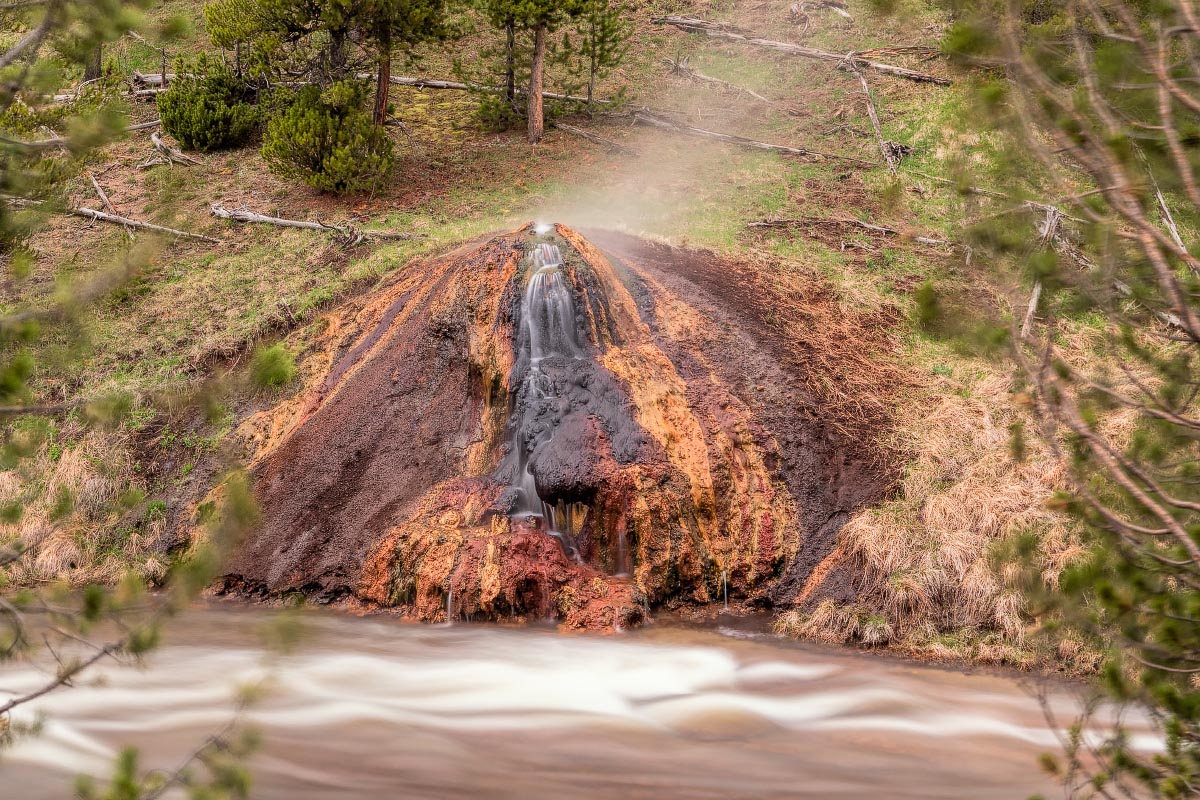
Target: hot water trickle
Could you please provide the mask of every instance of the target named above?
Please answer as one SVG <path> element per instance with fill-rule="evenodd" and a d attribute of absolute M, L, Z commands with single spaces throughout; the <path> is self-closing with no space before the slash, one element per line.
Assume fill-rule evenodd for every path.
<path fill-rule="evenodd" d="M 540 517 L 545 530 L 562 541 L 569 554 L 578 559 L 572 539 L 576 532 L 573 503 L 548 504 L 539 496 L 530 459 L 536 449 L 553 438 L 555 431 L 553 408 L 561 402 L 561 374 L 563 366 L 584 357 L 583 348 L 579 345 L 573 291 L 563 272 L 564 261 L 560 249 L 553 244 L 539 244 L 530 255 L 530 275 L 524 296 L 522 320 L 528 352 L 528 362 L 518 394 L 520 401 L 514 411 L 510 468 L 515 461 L 516 475 L 513 485 L 519 492 L 513 517 Z"/>

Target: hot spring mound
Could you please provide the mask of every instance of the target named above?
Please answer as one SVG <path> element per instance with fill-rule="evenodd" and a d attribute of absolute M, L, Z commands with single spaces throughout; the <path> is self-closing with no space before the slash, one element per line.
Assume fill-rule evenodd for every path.
<path fill-rule="evenodd" d="M 241 425 L 263 521 L 231 560 L 226 589 L 275 595 L 297 591 L 319 600 L 343 599 L 402 609 L 423 620 L 554 617 L 575 628 L 609 628 L 637 624 L 657 605 L 741 600 L 770 606 L 848 591 L 835 551 L 836 533 L 852 511 L 880 499 L 895 480 L 894 457 L 878 448 L 889 422 L 888 313 L 848 313 L 817 279 L 772 265 L 736 262 L 613 233 L 582 235 L 562 226 L 542 235 L 530 226 L 405 269 L 395 283 L 330 313 L 322 339 L 301 362 L 309 383 L 299 395 Z"/>

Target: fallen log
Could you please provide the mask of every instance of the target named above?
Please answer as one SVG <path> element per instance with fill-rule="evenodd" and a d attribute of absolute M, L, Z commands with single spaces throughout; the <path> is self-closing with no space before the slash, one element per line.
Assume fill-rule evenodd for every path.
<path fill-rule="evenodd" d="M 155 88 L 135 89 L 123 93 L 122 96 L 140 100 L 152 99 L 167 90 L 160 87 Z M 59 94 L 53 95 L 53 101 L 57 103 L 72 102 L 78 99 L 78 93 L 70 93 L 66 94 Z"/>
<path fill-rule="evenodd" d="M 637 152 L 616 142 L 601 137 L 586 130 L 555 121 L 550 122 L 551 127 L 585 139 L 591 142 L 605 147 L 616 152 L 626 155 L 633 156 L 639 155 Z"/>
<path fill-rule="evenodd" d="M 747 88 L 702 73 L 689 67 L 687 58 L 677 62 L 667 57 L 663 61 L 675 72 L 696 81 L 717 86 L 747 95 L 769 105 L 775 105 L 771 100 Z"/>
<path fill-rule="evenodd" d="M 202 163 L 197 159 L 193 158 L 170 146 L 164 141 L 159 133 L 156 130 L 151 136 L 151 141 L 156 151 L 169 163 L 176 163 L 184 165 L 193 165 Z"/>
<path fill-rule="evenodd" d="M 395 240 L 408 240 L 419 238 L 418 234 L 366 230 L 347 225 L 332 225 L 321 222 L 295 220 L 259 214 L 243 207 L 230 210 L 220 203 L 215 203 L 210 206 L 210 212 L 218 218 L 245 223 L 267 224 L 279 227 L 286 227 L 339 233 L 349 244 L 357 244 L 368 238 Z"/>
<path fill-rule="evenodd" d="M 157 225 L 83 207 L 72 208 L 68 213 L 87 219 L 121 225 L 126 227 L 157 232 L 219 244 L 220 240 L 203 235 Z"/>
<path fill-rule="evenodd" d="M 14 140 L 9 140 L 10 143 L 24 147 L 34 149 L 50 148 L 57 147 L 69 144 L 69 138 L 61 135 L 54 135 L 48 138 L 40 140 L 18 142 Z M 131 132 L 147 129 L 159 126 L 162 120 L 154 120 L 149 122 L 132 125 L 127 127 L 124 131 Z"/>
<path fill-rule="evenodd" d="M 506 93 L 506 88 L 485 85 L 419 77 L 415 78 L 399 76 L 391 76 L 388 81 L 393 85 L 410 88 L 467 91 L 481 91 L 491 93 Z M 580 96 L 543 91 L 542 96 L 546 99 L 582 103 L 587 104 L 588 98 Z M 360 73 L 355 76 L 363 80 L 373 80 L 377 77 L 372 73 Z M 612 103 L 610 99 L 593 98 L 592 103 L 607 105 Z M 527 92 L 517 87 L 516 94 L 521 95 Z"/>
<path fill-rule="evenodd" d="M 102 204 L 106 211 L 111 214 L 115 214 L 116 211 L 109 198 L 93 174 L 89 170 L 85 172 Z"/>
<path fill-rule="evenodd" d="M 150 87 L 162 87 L 164 84 L 164 77 L 167 84 L 176 79 L 176 73 L 166 73 L 165 75 L 160 73 L 143 73 L 135 71 L 132 75 L 133 82 Z"/>
<path fill-rule="evenodd" d="M 836 159 L 873 167 L 877 166 L 876 162 L 869 161 L 853 157 L 815 151 L 805 148 L 767 143 L 735 135 L 712 131 L 675 123 L 657 116 L 642 109 L 633 115 L 635 123 L 639 123 L 685 135 L 713 139 L 748 148 L 780 153 L 787 155 Z"/>
<path fill-rule="evenodd" d="M 879 234 L 904 238 L 923 244 L 934 246 L 952 246 L 956 243 L 929 237 L 912 235 L 890 228 L 847 217 L 827 218 L 813 217 L 778 219 L 761 220 L 748 223 L 747 228 L 777 228 L 798 227 L 816 225 L 833 225 L 857 227 Z"/>
<path fill-rule="evenodd" d="M 890 171 L 895 176 L 902 156 L 908 149 L 903 145 L 886 140 L 883 136 L 881 125 L 866 78 L 861 69 L 854 62 L 849 62 L 852 70 L 859 79 L 865 96 L 868 112 L 882 156 Z"/>
<path fill-rule="evenodd" d="M 856 52 L 841 54 L 795 44 L 747 36 L 721 24 L 698 19 L 675 16 L 666 16 L 653 19 L 656 24 L 670 25 L 686 32 L 703 33 L 710 38 L 732 41 L 801 57 L 838 63 L 838 69 L 847 70 L 850 64 L 914 81 L 946 86 L 953 83 L 948 79 L 898 66 L 872 60 Z"/>

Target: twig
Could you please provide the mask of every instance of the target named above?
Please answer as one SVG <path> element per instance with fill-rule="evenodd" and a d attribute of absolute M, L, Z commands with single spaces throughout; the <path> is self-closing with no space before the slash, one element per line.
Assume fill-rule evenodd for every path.
<path fill-rule="evenodd" d="M 641 110 L 632 115 L 635 122 L 686 135 L 714 139 L 749 148 L 797 156 L 838 159 L 867 166 L 876 166 L 875 162 L 868 161 L 852 157 L 815 151 L 805 148 L 767 143 L 735 135 L 722 133 L 671 122 L 645 110 Z"/>
<path fill-rule="evenodd" d="M 723 25 L 699 19 L 674 16 L 666 16 L 653 19 L 656 24 L 666 24 L 687 32 L 700 32 L 712 38 L 738 42 L 802 57 L 839 63 L 839 69 L 845 69 L 846 55 L 831 52 L 795 44 L 747 36 L 736 32 Z M 946 86 L 951 84 L 951 80 L 929 74 L 868 59 L 857 53 L 850 53 L 850 60 L 856 65 L 910 80 Z"/>
<path fill-rule="evenodd" d="M 61 2 L 55 2 L 49 5 L 40 23 L 19 40 L 10 48 L 0 56 L 0 69 L 5 68 L 17 61 L 26 50 L 32 47 L 35 51 L 57 21 Z"/>
<path fill-rule="evenodd" d="M 70 683 L 73 678 L 105 657 L 117 653 L 125 647 L 125 639 L 104 646 L 99 649 L 91 656 L 70 666 L 65 667 L 59 671 L 56 677 L 38 689 L 11 699 L 0 705 L 0 718 L 5 715 L 14 708 L 34 700 Z"/>

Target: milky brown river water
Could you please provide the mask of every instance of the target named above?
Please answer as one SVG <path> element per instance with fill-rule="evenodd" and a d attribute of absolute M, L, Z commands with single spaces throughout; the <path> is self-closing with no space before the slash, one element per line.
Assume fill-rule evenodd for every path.
<path fill-rule="evenodd" d="M 265 739 L 252 763 L 255 798 L 769 798 L 1022 798 L 1035 791 L 1055 791 L 1034 766 L 1037 753 L 1057 747 L 1027 678 L 950 670 L 804 646 L 716 626 L 704 630 L 665 622 L 614 637 L 564 636 L 549 630 L 476 626 L 434 627 L 316 612 L 303 614 L 307 634 L 297 651 L 266 667 L 259 632 L 267 610 L 219 606 L 191 611 L 169 627 L 164 646 L 142 670 L 105 667 L 102 681 L 52 694 L 24 712 L 44 714 L 44 732 L 0 755 L 0 799 L 70 798 L 74 774 L 104 774 L 122 744 L 139 746 L 145 767 L 173 767 L 207 735 L 223 727 L 231 717 L 234 687 L 271 673 L 272 689 L 247 715 Z M 0 698 L 38 686 L 44 675 L 27 665 L 0 670 Z M 1072 687 L 1057 683 L 1050 688 L 1051 703 L 1066 721 L 1076 708 Z"/>

